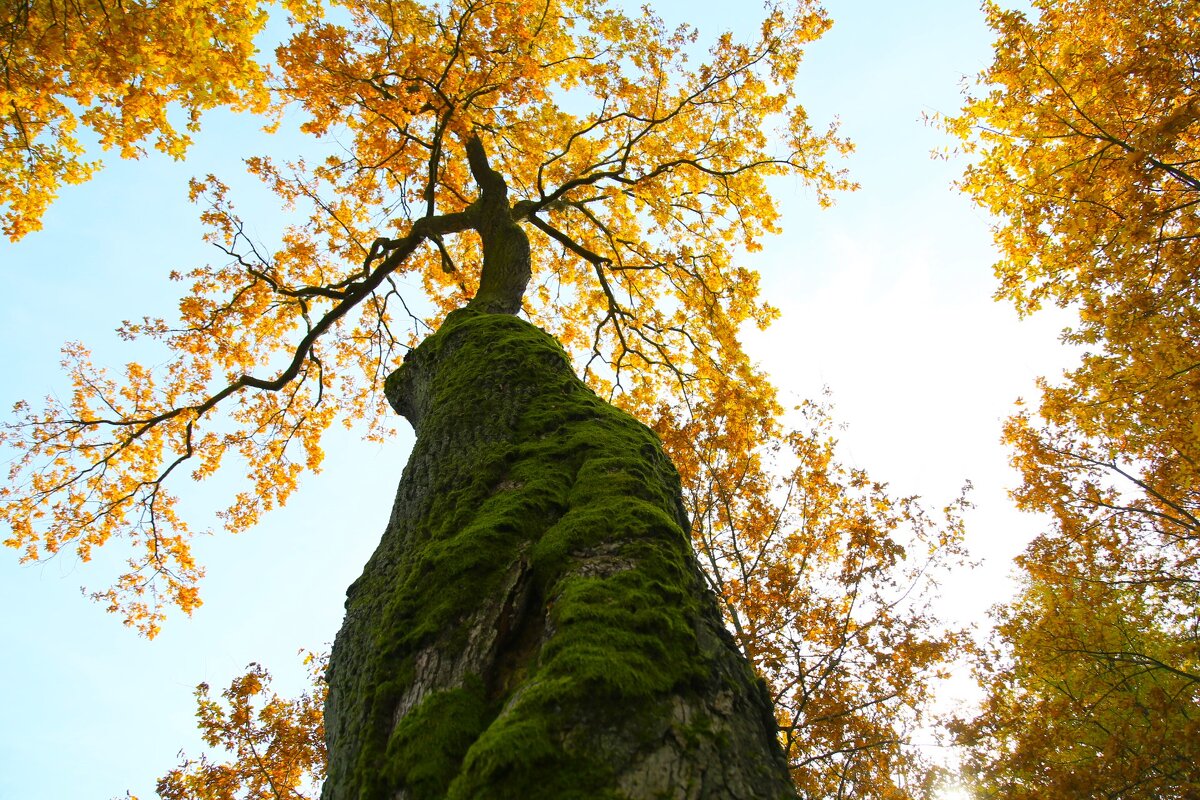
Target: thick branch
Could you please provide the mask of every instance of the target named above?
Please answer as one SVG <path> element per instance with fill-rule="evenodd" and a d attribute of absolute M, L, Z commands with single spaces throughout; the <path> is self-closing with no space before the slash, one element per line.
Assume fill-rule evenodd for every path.
<path fill-rule="evenodd" d="M 515 314 L 520 311 L 522 299 L 531 277 L 530 245 L 527 236 L 513 217 L 507 198 L 507 185 L 502 175 L 490 167 L 482 142 L 473 135 L 466 143 L 468 162 L 473 177 L 480 188 L 480 195 L 467 212 L 471 217 L 482 242 L 483 262 L 479 290 L 468 306 L 492 313 Z"/>

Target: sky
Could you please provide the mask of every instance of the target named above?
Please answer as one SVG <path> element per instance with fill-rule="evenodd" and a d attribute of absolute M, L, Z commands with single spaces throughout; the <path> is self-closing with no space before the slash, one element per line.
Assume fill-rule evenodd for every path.
<path fill-rule="evenodd" d="M 1020 321 L 1012 309 L 994 301 L 989 220 L 950 186 L 963 164 L 931 159 L 931 151 L 950 142 L 922 117 L 958 110 L 961 81 L 978 73 L 988 62 L 991 37 L 973 0 L 828 0 L 835 27 L 811 48 L 800 73 L 800 95 L 817 125 L 836 117 L 858 150 L 845 164 L 861 188 L 826 211 L 794 180 L 776 183 L 784 231 L 749 261 L 763 274 L 763 292 L 783 315 L 767 332 L 750 335 L 747 347 L 775 379 L 787 404 L 831 390 L 844 460 L 889 483 L 894 494 L 920 494 L 935 509 L 952 500 L 965 480 L 974 482 L 967 543 L 981 566 L 954 574 L 943 588 L 947 614 L 969 623 L 1011 591 L 1010 560 L 1038 530 L 1039 519 L 1014 512 L 1006 494 L 1016 481 L 998 437 L 1016 397 L 1033 397 L 1035 376 L 1059 374 L 1071 359 L 1056 339 L 1069 320 L 1053 311 Z M 191 619 L 173 616 L 153 642 L 141 638 L 80 594 L 80 585 L 100 589 L 124 556 L 115 549 L 84 565 L 67 553 L 43 564 L 18 566 L 14 551 L 0 555 L 0 799 L 45 800 L 153 796 L 154 781 L 176 763 L 178 750 L 199 754 L 192 691 L 202 681 L 220 689 L 254 660 L 267 665 L 284 695 L 304 687 L 299 648 L 325 649 L 340 625 L 344 593 L 379 540 L 412 438 L 403 422 L 398 437 L 382 445 L 332 435 L 322 474 L 307 478 L 288 506 L 237 537 L 220 533 L 197 541 L 197 557 L 207 569 L 202 606 Z M 282 221 L 241 171 L 240 158 L 284 148 L 258 132 L 252 118 L 211 114 L 186 162 L 112 160 L 93 182 L 64 190 L 39 231 L 16 244 L 0 243 L 0 340 L 6 343 L 0 375 L 0 408 L 68 388 L 58 368 L 62 343 L 79 339 L 92 347 L 96 361 L 117 367 L 133 357 L 112 332 L 122 320 L 172 312 L 177 297 L 166 273 L 216 259 L 186 198 L 188 178 L 214 172 L 233 186 L 235 201 L 250 224 L 269 232 Z M 754 23 L 745 5 L 653 2 L 667 22 L 691 21 L 706 36 Z M 221 499 L 215 482 L 181 501 L 202 522 Z"/>

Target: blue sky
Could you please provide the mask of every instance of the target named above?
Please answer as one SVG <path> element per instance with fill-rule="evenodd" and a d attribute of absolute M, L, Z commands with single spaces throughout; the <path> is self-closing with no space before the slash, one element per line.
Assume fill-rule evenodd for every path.
<path fill-rule="evenodd" d="M 764 275 L 763 291 L 784 313 L 779 323 L 748 342 L 791 402 L 832 389 L 845 460 L 865 468 L 900 494 L 921 493 L 934 508 L 950 500 L 969 477 L 977 507 L 968 517 L 971 548 L 986 564 L 948 581 L 946 608 L 972 620 L 1005 595 L 1008 561 L 1036 531 L 1037 520 L 1012 511 L 1005 494 L 1014 479 L 998 441 L 1000 424 L 1017 396 L 1031 396 L 1034 376 L 1056 374 L 1067 362 L 1056 336 L 1066 320 L 1052 313 L 1024 321 L 993 300 L 989 221 L 949 186 L 961 165 L 933 160 L 929 151 L 948 142 L 921 115 L 956 110 L 962 77 L 975 75 L 988 61 L 990 36 L 972 0 L 829 0 L 834 29 L 812 48 L 800 74 L 801 96 L 818 125 L 837 115 L 858 151 L 846 164 L 862 188 L 823 212 L 795 182 L 777 183 L 785 231 L 751 260 Z M 85 566 L 66 553 L 43 565 L 18 566 L 13 552 L 0 553 L 0 638 L 6 656 L 0 664 L 0 798 L 110 798 L 132 793 L 152 798 L 154 779 L 175 764 L 178 749 L 199 753 L 191 691 L 201 680 L 221 688 L 253 660 L 269 666 L 282 693 L 303 686 L 298 648 L 324 648 L 340 624 L 344 589 L 357 575 L 383 529 L 411 439 L 407 429 L 382 447 L 335 435 L 321 475 L 307 480 L 290 504 L 244 535 L 204 538 L 196 549 L 209 574 L 202 588 L 205 604 L 192 619 L 172 618 L 154 642 L 141 639 L 79 594 L 81 584 L 100 588 L 123 553 L 105 553 Z M 186 203 L 187 178 L 214 172 L 233 185 L 248 220 L 266 233 L 281 222 L 241 174 L 240 157 L 287 147 L 258 134 L 254 120 L 215 113 L 183 165 L 156 158 L 110 164 L 95 181 L 63 192 L 39 232 L 16 244 L 0 243 L 5 292 L 0 293 L 0 340 L 6 342 L 0 406 L 66 389 L 57 367 L 61 343 L 80 339 L 93 347 L 97 361 L 117 367 L 133 357 L 111 331 L 124 319 L 171 312 L 176 298 L 166 274 L 219 256 L 201 241 L 195 208 Z M 731 4 L 660 2 L 653 5 L 669 22 L 690 21 L 705 35 L 753 22 L 753 15 Z M 184 498 L 201 519 L 220 500 L 218 483 Z"/>

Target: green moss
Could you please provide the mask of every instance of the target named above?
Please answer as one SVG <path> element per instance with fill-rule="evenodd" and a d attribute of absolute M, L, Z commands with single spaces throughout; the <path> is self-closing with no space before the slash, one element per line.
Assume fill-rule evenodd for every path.
<path fill-rule="evenodd" d="M 720 679 L 711 654 L 696 638 L 705 609 L 680 505 L 678 477 L 650 429 L 599 399 L 576 378 L 562 349 L 549 335 L 513 317 L 463 310 L 453 313 L 387 382 L 387 396 L 415 422 L 419 438 L 405 473 L 392 526 L 349 596 L 347 623 L 337 641 L 330 678 L 338 713 L 331 741 L 330 797 L 384 800 L 404 786 L 410 798 L 616 798 L 614 760 L 654 747 L 675 696 Z M 499 645 L 490 672 L 432 691 L 396 722 L 396 708 L 422 677 L 417 658 L 434 650 L 451 660 L 470 646 L 471 622 L 480 613 L 493 613 Z M 694 720 L 679 728 L 680 737 L 704 737 L 710 723 Z M 609 734 L 612 741 L 581 741 L 577 731 L 588 729 Z M 340 746 L 357 751 L 351 767 L 341 767 Z M 748 687 L 753 680 L 743 662 L 734 678 Z"/>
<path fill-rule="evenodd" d="M 450 800 L 473 800 L 477 798 L 495 798 L 507 800 L 615 800 L 621 796 L 611 789 L 612 771 L 596 760 L 565 752 L 553 735 L 548 714 L 503 717 L 492 725 L 470 749 L 460 774 L 452 784 L 446 797 Z"/>
<path fill-rule="evenodd" d="M 458 773 L 464 755 L 485 729 L 491 717 L 483 693 L 482 682 L 476 678 L 467 680 L 465 687 L 434 693 L 396 725 L 389 738 L 385 759 L 378 769 L 385 785 L 405 785 L 411 800 L 432 800 L 445 796 L 446 789 Z"/>

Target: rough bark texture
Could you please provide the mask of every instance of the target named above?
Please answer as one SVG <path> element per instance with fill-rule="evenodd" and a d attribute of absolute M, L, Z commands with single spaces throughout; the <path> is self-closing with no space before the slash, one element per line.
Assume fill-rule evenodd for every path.
<path fill-rule="evenodd" d="M 326 718 L 330 768 L 322 800 L 417 800 L 423 798 L 794 798 L 768 696 L 725 630 L 693 557 L 676 474 L 651 430 L 599 399 L 578 380 L 555 340 L 519 319 L 466 309 L 451 314 L 440 331 L 414 350 L 387 383 L 388 400 L 416 426 L 417 441 L 403 476 L 391 520 L 379 547 L 348 594 L 346 619 L 333 647 Z"/>

